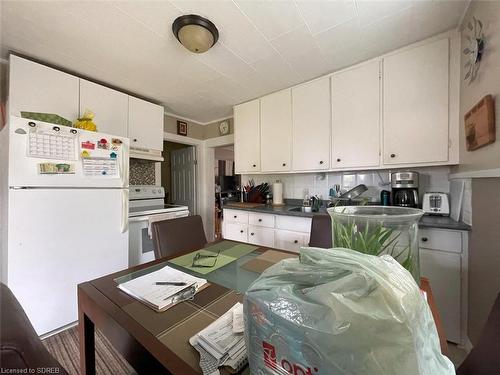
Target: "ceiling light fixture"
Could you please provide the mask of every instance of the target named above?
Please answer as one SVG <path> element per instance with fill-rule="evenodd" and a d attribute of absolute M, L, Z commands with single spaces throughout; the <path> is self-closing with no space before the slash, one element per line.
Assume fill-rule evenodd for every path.
<path fill-rule="evenodd" d="M 184 15 L 176 18 L 172 25 L 172 31 L 181 44 L 190 51 L 196 53 L 201 53 L 205 52 L 213 46 L 217 42 L 219 35 L 217 28 L 212 22 L 198 15 Z"/>

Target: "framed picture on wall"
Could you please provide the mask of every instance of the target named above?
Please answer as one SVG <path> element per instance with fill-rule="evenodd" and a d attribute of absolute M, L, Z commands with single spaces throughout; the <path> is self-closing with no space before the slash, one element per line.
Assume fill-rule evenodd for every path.
<path fill-rule="evenodd" d="M 187 127 L 187 122 L 182 121 L 178 120 L 177 121 L 177 134 L 185 136 L 187 136 L 187 131 L 188 125 Z"/>

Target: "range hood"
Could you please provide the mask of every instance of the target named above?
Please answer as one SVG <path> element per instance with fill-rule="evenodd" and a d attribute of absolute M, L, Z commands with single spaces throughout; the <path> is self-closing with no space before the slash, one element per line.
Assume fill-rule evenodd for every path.
<path fill-rule="evenodd" d="M 130 147 L 130 158 L 143 159 L 147 160 L 158 161 L 159 162 L 164 161 L 161 150 L 148 149 L 135 147 Z"/>

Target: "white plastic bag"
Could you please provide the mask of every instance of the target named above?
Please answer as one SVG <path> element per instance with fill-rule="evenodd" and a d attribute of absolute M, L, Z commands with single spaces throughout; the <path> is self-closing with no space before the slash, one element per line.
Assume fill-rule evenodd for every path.
<path fill-rule="evenodd" d="M 251 373 L 256 375 L 273 374 L 313 375 L 318 374 L 391 375 L 434 375 L 455 373 L 453 364 L 441 353 L 438 335 L 429 307 L 411 274 L 390 256 L 375 257 L 346 249 L 330 249 L 302 248 L 299 259 L 286 259 L 267 269 L 249 288 L 244 298 L 245 333 Z"/>

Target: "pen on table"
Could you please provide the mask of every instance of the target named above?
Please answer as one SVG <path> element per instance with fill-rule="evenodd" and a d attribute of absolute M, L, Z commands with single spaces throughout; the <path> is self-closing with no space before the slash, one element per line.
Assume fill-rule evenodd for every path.
<path fill-rule="evenodd" d="M 188 284 L 185 282 L 173 282 L 163 281 L 162 281 L 155 282 L 155 285 L 162 285 L 179 286 L 185 286 Z"/>

